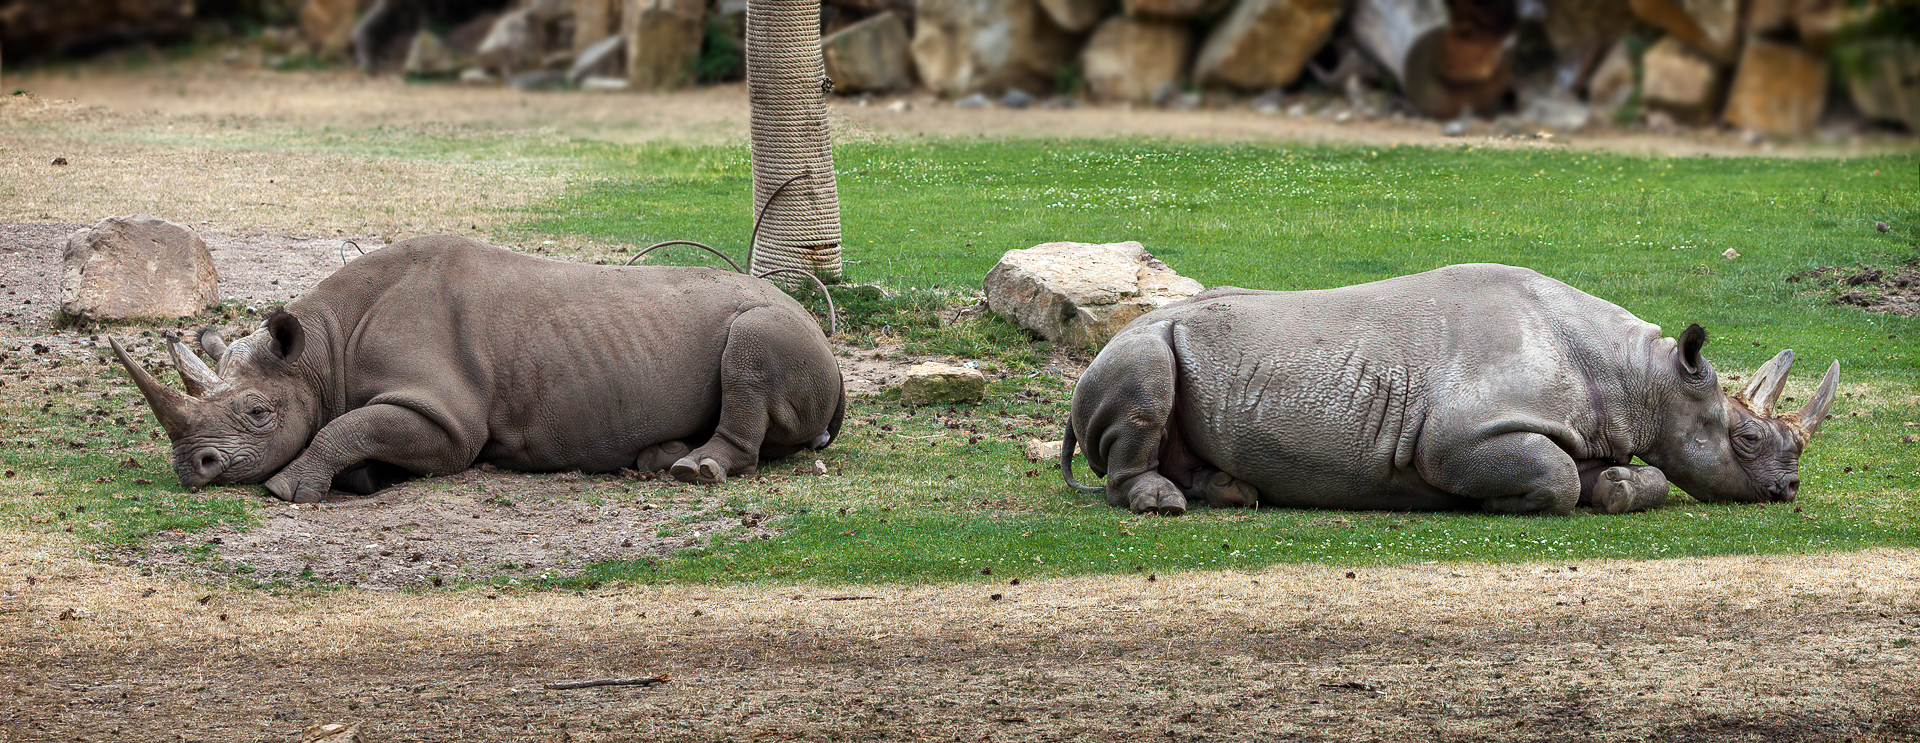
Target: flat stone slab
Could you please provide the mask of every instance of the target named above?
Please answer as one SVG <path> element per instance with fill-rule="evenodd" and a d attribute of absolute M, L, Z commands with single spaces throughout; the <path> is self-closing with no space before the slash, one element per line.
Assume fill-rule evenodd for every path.
<path fill-rule="evenodd" d="M 912 366 L 906 372 L 906 377 L 899 386 L 903 403 L 916 406 L 935 404 L 968 404 L 977 403 L 985 399 L 986 381 L 983 374 L 975 369 L 940 363 L 929 362 Z"/>
<path fill-rule="evenodd" d="M 1055 343 L 1097 349 L 1132 320 L 1156 308 L 1192 296 L 1205 288 L 1197 281 L 1179 275 L 1164 263 L 1152 257 L 1139 241 L 1100 244 L 1057 242 L 1008 251 L 988 274 L 983 284 L 990 309 L 1013 317 L 1020 325 Z"/>

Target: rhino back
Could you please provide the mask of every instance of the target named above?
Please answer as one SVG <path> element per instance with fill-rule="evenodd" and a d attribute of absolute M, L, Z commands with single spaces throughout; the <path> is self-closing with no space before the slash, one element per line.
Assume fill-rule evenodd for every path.
<path fill-rule="evenodd" d="M 650 444 L 705 435 L 714 428 L 719 396 L 719 362 L 731 318 L 748 307 L 775 305 L 806 318 L 804 308 L 763 281 L 709 269 L 595 266 L 544 259 L 457 238 L 438 236 L 400 242 L 355 261 L 288 308 L 306 325 L 322 327 L 331 355 L 329 406 L 335 415 L 370 404 L 402 404 L 428 415 L 479 452 L 477 459 L 513 469 L 607 471 L 632 465 L 635 452 Z"/>
<path fill-rule="evenodd" d="M 1450 497 L 1421 475 L 1427 464 L 1476 437 L 1503 430 L 1532 430 L 1548 435 L 1575 456 L 1625 457 L 1649 427 L 1645 362 L 1660 331 L 1622 309 L 1529 270 L 1482 264 L 1458 266 L 1341 289 L 1292 292 L 1215 290 L 1149 315 L 1175 319 L 1173 338 L 1181 373 L 1176 413 L 1200 457 L 1260 488 L 1264 501 L 1278 505 L 1395 508 L 1443 507 L 1436 499 Z"/>

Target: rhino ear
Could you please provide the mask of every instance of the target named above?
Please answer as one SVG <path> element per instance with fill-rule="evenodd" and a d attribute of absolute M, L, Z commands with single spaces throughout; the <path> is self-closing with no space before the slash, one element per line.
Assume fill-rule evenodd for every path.
<path fill-rule="evenodd" d="M 1741 397 L 1762 417 L 1773 417 L 1775 404 L 1785 388 L 1788 373 L 1792 367 L 1794 355 L 1791 349 L 1786 349 L 1761 366 L 1752 376 L 1741 392 Z"/>
<path fill-rule="evenodd" d="M 1679 363 L 1686 374 L 1694 379 L 1702 379 L 1712 376 L 1711 366 L 1701 354 L 1701 350 L 1707 341 L 1707 332 L 1699 324 L 1690 324 L 1682 334 L 1678 342 Z"/>
<path fill-rule="evenodd" d="M 267 327 L 271 340 L 270 351 L 284 362 L 295 363 L 304 352 L 305 336 L 304 328 L 297 318 L 283 310 L 277 310 L 267 319 Z"/>
<path fill-rule="evenodd" d="M 1830 366 L 1815 394 L 1798 413 L 1798 419 L 1808 439 L 1818 430 L 1836 393 L 1839 368 L 1839 363 L 1836 359 Z"/>

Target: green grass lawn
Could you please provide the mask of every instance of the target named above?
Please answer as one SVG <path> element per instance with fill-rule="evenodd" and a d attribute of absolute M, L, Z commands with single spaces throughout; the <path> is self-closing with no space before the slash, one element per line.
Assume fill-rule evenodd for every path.
<path fill-rule="evenodd" d="M 1297 561 L 1355 565 L 1436 561 L 1566 560 L 1811 552 L 1920 545 L 1920 445 L 1901 438 L 1920 431 L 1920 368 L 1913 356 L 1920 321 L 1831 304 L 1831 282 L 1786 280 L 1817 266 L 1896 265 L 1915 259 L 1920 241 L 1920 157 L 1891 155 L 1845 159 L 1665 158 L 1540 149 L 1319 147 L 1060 141 L 915 141 L 845 145 L 836 152 L 848 281 L 885 289 L 836 288 L 850 345 L 870 347 L 881 326 L 908 339 L 907 351 L 976 358 L 1002 375 L 984 406 L 909 410 L 888 394 L 852 403 L 846 435 L 822 456 L 839 476 L 735 479 L 720 490 L 732 506 L 780 516 L 781 538 L 720 541 L 666 560 L 602 564 L 563 584 L 606 579 L 837 582 L 940 581 L 1114 572 L 1244 568 Z M 1489 261 L 1528 266 L 1616 303 L 1673 332 L 1698 321 L 1712 334 L 1707 354 L 1723 372 L 1744 375 L 1785 346 L 1800 354 L 1787 394 L 1804 398 L 1831 359 L 1842 361 L 1841 396 L 1802 464 L 1802 500 L 1787 506 L 1702 505 L 1677 493 L 1662 509 L 1625 516 L 1526 518 L 1455 514 L 1202 509 L 1183 518 L 1139 518 L 1063 486 L 1050 463 L 1031 463 L 1019 454 L 1024 439 L 1058 437 L 1070 388 L 1044 364 L 1046 348 L 994 317 L 940 329 L 928 311 L 972 293 L 1003 251 L 1056 241 L 1139 241 L 1181 273 L 1206 283 L 1276 289 L 1321 288 L 1363 282 L 1459 262 Z M 486 148 L 565 160 L 585 184 L 555 200 L 524 234 L 635 245 L 670 239 L 699 239 L 744 259 L 751 177 L 746 150 L 565 142 L 522 148 L 493 141 Z M 0 448 L 0 465 L 20 473 L 9 485 L 60 494 L 0 506 L 0 517 L 127 542 L 150 530 L 250 518 L 239 495 L 185 495 L 165 469 L 136 485 L 115 464 L 129 454 L 161 465 L 165 448 L 144 440 L 85 448 Z M 46 407 L 24 400 L 5 413 L 0 438 L 21 442 L 28 432 L 83 439 L 107 405 L 50 392 Z M 386 156 L 446 160 L 448 142 L 398 133 Z M 135 413 L 124 389 L 112 396 L 115 415 Z M 104 370 L 95 385 L 126 385 Z M 691 249 L 668 260 L 706 261 Z"/>

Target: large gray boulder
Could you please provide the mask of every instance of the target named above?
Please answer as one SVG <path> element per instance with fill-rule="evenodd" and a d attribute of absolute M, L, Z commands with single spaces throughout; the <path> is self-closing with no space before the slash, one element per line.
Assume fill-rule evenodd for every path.
<path fill-rule="evenodd" d="M 582 56 L 592 47 L 608 37 L 617 35 L 620 30 L 621 7 L 625 4 L 620 0 L 572 0 L 571 11 L 573 30 L 573 51 L 577 57 Z"/>
<path fill-rule="evenodd" d="M 1241 0 L 1209 36 L 1201 48 L 1194 70 L 1196 81 L 1203 86 L 1223 86 L 1252 91 L 1292 85 L 1298 78 L 1307 61 L 1325 45 L 1344 10 L 1345 0 Z"/>
<path fill-rule="evenodd" d="M 1146 102 L 1163 86 L 1176 85 L 1182 78 L 1190 44 L 1190 37 L 1186 23 L 1157 20 L 1138 20 L 1122 15 L 1109 18 L 1097 27 L 1082 52 L 1082 65 L 1089 94 L 1097 100 L 1112 102 Z"/>
<path fill-rule="evenodd" d="M 1180 276 L 1164 263 L 1152 257 L 1139 242 L 1131 241 L 1106 244 L 1059 242 L 1008 251 L 986 277 L 984 287 L 990 309 L 1013 317 L 1020 325 L 1053 342 L 1082 347 L 1101 346 L 1131 320 L 1161 306 L 1196 294 L 1204 288 L 1198 281 Z"/>
<path fill-rule="evenodd" d="M 905 22 L 893 12 L 883 12 L 853 24 L 821 40 L 824 64 L 828 77 L 835 82 L 835 91 L 849 93 L 868 91 L 879 92 L 902 90 L 912 86 L 910 42 Z"/>
<path fill-rule="evenodd" d="M 403 74 L 415 77 L 451 77 L 460 73 L 462 62 L 460 55 L 439 36 L 428 29 L 420 29 L 411 43 L 403 65 Z"/>
<path fill-rule="evenodd" d="M 933 91 L 956 99 L 976 92 L 995 97 L 1015 88 L 1033 93 L 1052 89 L 1056 71 L 1071 58 L 1075 48 L 1068 33 L 1053 22 L 1035 0 L 919 0 L 911 52 L 922 82 Z"/>
<path fill-rule="evenodd" d="M 1828 97 L 1828 67 L 1825 59 L 1796 45 L 1763 39 L 1752 39 L 1745 44 L 1740 65 L 1731 85 L 1724 114 L 1727 123 L 1746 130 L 1779 137 L 1801 137 L 1810 134 L 1817 124 Z"/>
<path fill-rule="evenodd" d="M 476 56 L 482 65 L 491 70 L 506 74 L 528 69 L 537 65 L 541 58 L 543 47 L 538 27 L 530 9 L 523 8 L 503 14 L 495 21 L 476 52 Z"/>
<path fill-rule="evenodd" d="M 182 317 L 194 315 L 218 301 L 218 276 L 205 242 L 189 228 L 147 214 L 103 219 L 92 228 L 79 230 L 70 235 L 65 249 L 61 309 L 65 314 L 90 320 L 118 321 L 139 318 Z"/>
<path fill-rule="evenodd" d="M 1699 124 L 1711 117 L 1718 108 L 1723 82 L 1721 69 L 1706 53 L 1671 36 L 1666 36 L 1647 49 L 1642 59 L 1643 100 L 1651 107 L 1666 111 L 1683 120 Z"/>
<path fill-rule="evenodd" d="M 700 49 L 705 21 L 706 3 L 701 0 L 633 0 L 622 14 L 622 34 L 626 39 L 628 81 L 635 90 L 648 90 L 676 87 L 691 81 Z"/>

